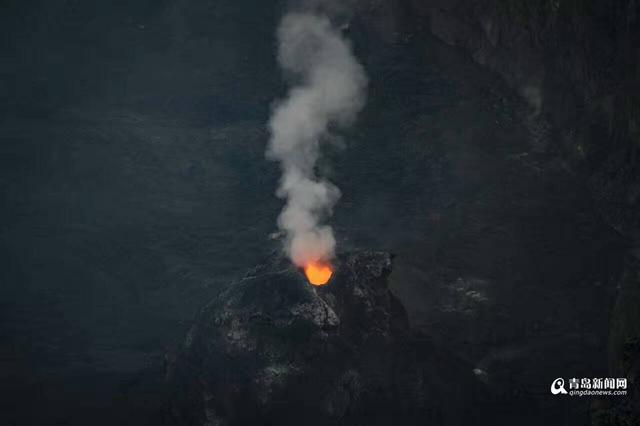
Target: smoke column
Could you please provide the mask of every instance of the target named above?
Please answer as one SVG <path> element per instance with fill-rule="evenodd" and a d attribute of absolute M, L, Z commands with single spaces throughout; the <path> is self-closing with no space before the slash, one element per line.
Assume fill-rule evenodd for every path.
<path fill-rule="evenodd" d="M 351 45 L 331 23 L 327 17 L 314 13 L 289 13 L 282 19 L 277 33 L 278 45 L 278 62 L 284 73 L 293 83 L 286 98 L 280 101 L 274 110 L 269 123 L 271 135 L 266 157 L 279 161 L 283 174 L 277 194 L 281 198 L 286 199 L 286 204 L 278 220 L 278 226 L 286 234 L 285 251 L 296 266 L 303 266 L 310 262 L 329 260 L 334 255 L 335 241 L 332 228 L 320 222 L 331 214 L 333 207 L 340 196 L 340 191 L 331 183 L 316 176 L 315 165 L 320 153 L 320 144 L 328 137 L 330 128 L 345 126 L 351 123 L 364 104 L 367 80 L 364 70 L 352 53 Z"/>

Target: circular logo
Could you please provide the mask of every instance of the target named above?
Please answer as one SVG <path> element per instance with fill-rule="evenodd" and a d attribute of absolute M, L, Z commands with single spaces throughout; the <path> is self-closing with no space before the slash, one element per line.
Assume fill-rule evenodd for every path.
<path fill-rule="evenodd" d="M 567 392 L 564 387 L 565 382 L 563 378 L 556 378 L 552 383 L 550 389 L 552 394 L 554 395 L 563 394 L 567 394 Z"/>

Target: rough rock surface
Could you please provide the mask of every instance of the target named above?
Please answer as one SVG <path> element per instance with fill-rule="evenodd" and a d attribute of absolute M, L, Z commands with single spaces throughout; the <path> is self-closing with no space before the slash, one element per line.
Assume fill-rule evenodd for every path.
<path fill-rule="evenodd" d="M 430 31 L 447 44 L 464 49 L 478 63 L 501 75 L 509 85 L 528 101 L 532 110 L 526 120 L 529 126 L 547 129 L 536 149 L 559 156 L 569 168 L 586 182 L 603 220 L 627 240 L 630 246 L 623 278 L 618 286 L 618 300 L 613 310 L 610 334 L 610 372 L 628 379 L 631 384 L 630 396 L 623 400 L 597 402 L 593 422 L 599 425 L 622 424 L 638 424 L 640 407 L 637 359 L 638 354 L 637 343 L 640 338 L 637 315 L 640 297 L 638 262 L 640 239 L 640 163 L 639 159 L 640 133 L 638 123 L 640 119 L 640 10 L 635 0 L 595 1 L 545 1 L 515 2 L 460 0 L 451 2 L 409 2 L 411 10 L 416 11 Z"/>
<path fill-rule="evenodd" d="M 341 256 L 335 263 L 336 270 L 328 285 L 312 288 L 300 272 L 280 261 L 258 268 L 241 281 L 231 285 L 201 311 L 187 337 L 183 350 L 172 369 L 170 380 L 174 393 L 170 415 L 175 423 L 185 425 L 291 424 L 423 424 L 427 421 L 443 425 L 460 424 L 463 416 L 455 407 L 461 407 L 463 394 L 472 392 L 471 369 L 436 351 L 428 340 L 411 334 L 404 308 L 387 288 L 387 276 L 391 273 L 392 256 L 383 252 L 360 252 Z"/>
<path fill-rule="evenodd" d="M 624 401 L 600 401 L 596 404 L 594 423 L 599 424 L 639 424 L 638 416 L 630 414 L 638 411 L 640 388 L 637 370 L 637 343 L 640 338 L 637 315 L 640 297 L 638 262 L 640 258 L 640 40 L 640 3 L 635 0 L 510 1 L 496 0 L 447 0 L 378 2 L 362 0 L 362 14 L 381 32 L 385 32 L 390 44 L 398 44 L 401 39 L 430 33 L 446 44 L 466 53 L 472 60 L 498 75 L 527 102 L 529 108 L 520 116 L 532 135 L 530 151 L 559 159 L 565 168 L 586 184 L 602 220 L 629 243 L 623 276 L 617 286 L 617 301 L 613 308 L 610 335 L 610 372 L 628 378 L 633 388 L 633 397 Z M 385 19 L 391 22 L 381 25 L 376 23 Z"/>

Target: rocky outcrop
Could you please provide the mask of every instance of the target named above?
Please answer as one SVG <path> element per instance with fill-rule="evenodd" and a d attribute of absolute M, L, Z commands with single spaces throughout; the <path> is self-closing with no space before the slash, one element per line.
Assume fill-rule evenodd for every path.
<path fill-rule="evenodd" d="M 200 312 L 170 373 L 170 385 L 172 389 L 171 418 L 178 425 L 316 424 L 422 424 L 426 422 L 444 425 L 460 424 L 463 416 L 459 409 L 463 396 L 472 394 L 471 368 L 436 350 L 427 339 L 411 333 L 403 307 L 387 288 L 387 277 L 391 271 L 392 256 L 382 252 L 360 252 L 340 256 L 334 265 L 336 270 L 329 283 L 321 288 L 308 285 L 300 271 L 279 260 L 260 267 L 239 282 L 232 284 Z"/>

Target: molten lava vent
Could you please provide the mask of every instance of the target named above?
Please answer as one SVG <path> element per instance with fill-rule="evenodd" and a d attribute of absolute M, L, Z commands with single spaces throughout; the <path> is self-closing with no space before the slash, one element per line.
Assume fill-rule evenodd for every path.
<path fill-rule="evenodd" d="M 321 286 L 327 284 L 333 273 L 331 265 L 327 263 L 312 262 L 307 264 L 304 268 L 304 272 L 306 276 L 309 283 L 315 286 Z"/>

